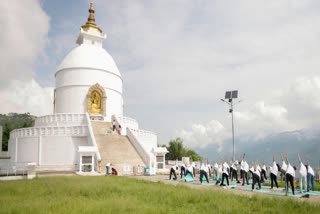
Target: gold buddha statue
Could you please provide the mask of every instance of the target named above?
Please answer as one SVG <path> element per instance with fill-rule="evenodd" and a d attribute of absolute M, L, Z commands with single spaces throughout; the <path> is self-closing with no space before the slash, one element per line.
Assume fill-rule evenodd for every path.
<path fill-rule="evenodd" d="M 102 113 L 101 112 L 101 98 L 100 94 L 96 91 L 93 91 L 91 95 L 91 113 L 98 114 Z"/>

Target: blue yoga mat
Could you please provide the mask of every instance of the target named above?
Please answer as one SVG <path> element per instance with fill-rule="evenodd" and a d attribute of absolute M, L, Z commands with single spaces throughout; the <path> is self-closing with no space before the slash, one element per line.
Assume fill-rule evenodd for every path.
<path fill-rule="evenodd" d="M 188 174 L 184 177 L 186 183 L 187 182 L 192 182 L 193 181 L 193 177 L 189 174 Z"/>

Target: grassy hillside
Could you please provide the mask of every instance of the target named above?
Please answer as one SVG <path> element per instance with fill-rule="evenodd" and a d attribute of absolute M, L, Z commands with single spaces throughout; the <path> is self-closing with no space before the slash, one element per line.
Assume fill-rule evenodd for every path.
<path fill-rule="evenodd" d="M 278 197 L 264 197 L 256 196 L 248 197 L 235 195 L 221 191 L 201 190 L 191 189 L 183 185 L 174 186 L 161 183 L 156 183 L 124 177 L 91 177 L 67 176 L 65 177 L 54 177 L 38 178 L 31 180 L 9 181 L 0 181 L 0 213 L 106 213 L 201 213 L 318 213 L 320 206 L 314 206 L 309 204 Z"/>

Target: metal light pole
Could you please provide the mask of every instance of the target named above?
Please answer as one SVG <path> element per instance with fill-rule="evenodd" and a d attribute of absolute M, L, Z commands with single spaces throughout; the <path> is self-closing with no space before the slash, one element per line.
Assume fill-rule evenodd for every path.
<path fill-rule="evenodd" d="M 232 123 L 232 132 L 233 146 L 233 163 L 235 160 L 235 151 L 234 136 L 234 126 L 233 111 L 233 103 L 231 98 L 231 107 L 230 111 L 231 109 Z"/>
<path fill-rule="evenodd" d="M 233 99 L 236 99 L 238 96 L 238 91 L 236 90 L 234 91 L 227 91 L 225 95 L 225 99 L 222 99 L 220 100 L 226 103 L 230 106 L 229 113 L 231 113 L 232 121 L 232 134 L 233 150 L 233 155 L 232 153 L 233 163 L 235 160 L 235 151 L 234 134 L 234 127 L 233 110 L 233 105 L 234 107 Z M 236 104 L 240 102 L 242 101 L 238 101 Z M 229 101 L 226 101 L 227 100 Z"/>

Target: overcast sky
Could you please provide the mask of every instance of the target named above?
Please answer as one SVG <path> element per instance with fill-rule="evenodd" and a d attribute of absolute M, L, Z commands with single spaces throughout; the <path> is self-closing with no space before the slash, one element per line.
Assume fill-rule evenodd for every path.
<path fill-rule="evenodd" d="M 205 147 L 210 144 L 219 144 L 231 138 L 231 120 L 227 105 L 219 100 L 224 97 L 225 91 L 237 89 L 242 102 L 235 106 L 234 118 L 236 139 L 260 138 L 278 132 L 319 127 L 320 123 L 320 59 L 320 0 L 201 0 L 197 1 L 191 0 L 95 0 L 96 22 L 108 36 L 104 47 L 113 57 L 122 75 L 124 82 L 124 101 L 125 115 L 137 119 L 141 128 L 158 132 L 159 143 L 163 144 L 176 137 L 182 137 L 186 145 L 192 148 Z M 88 15 L 89 0 L 0 0 L 0 21 L 2 32 L 0 36 L 0 113 L 15 112 L 30 112 L 36 115 L 51 114 L 50 91 L 54 86 L 54 73 L 66 54 L 74 47 L 81 25 L 85 23 Z"/>

